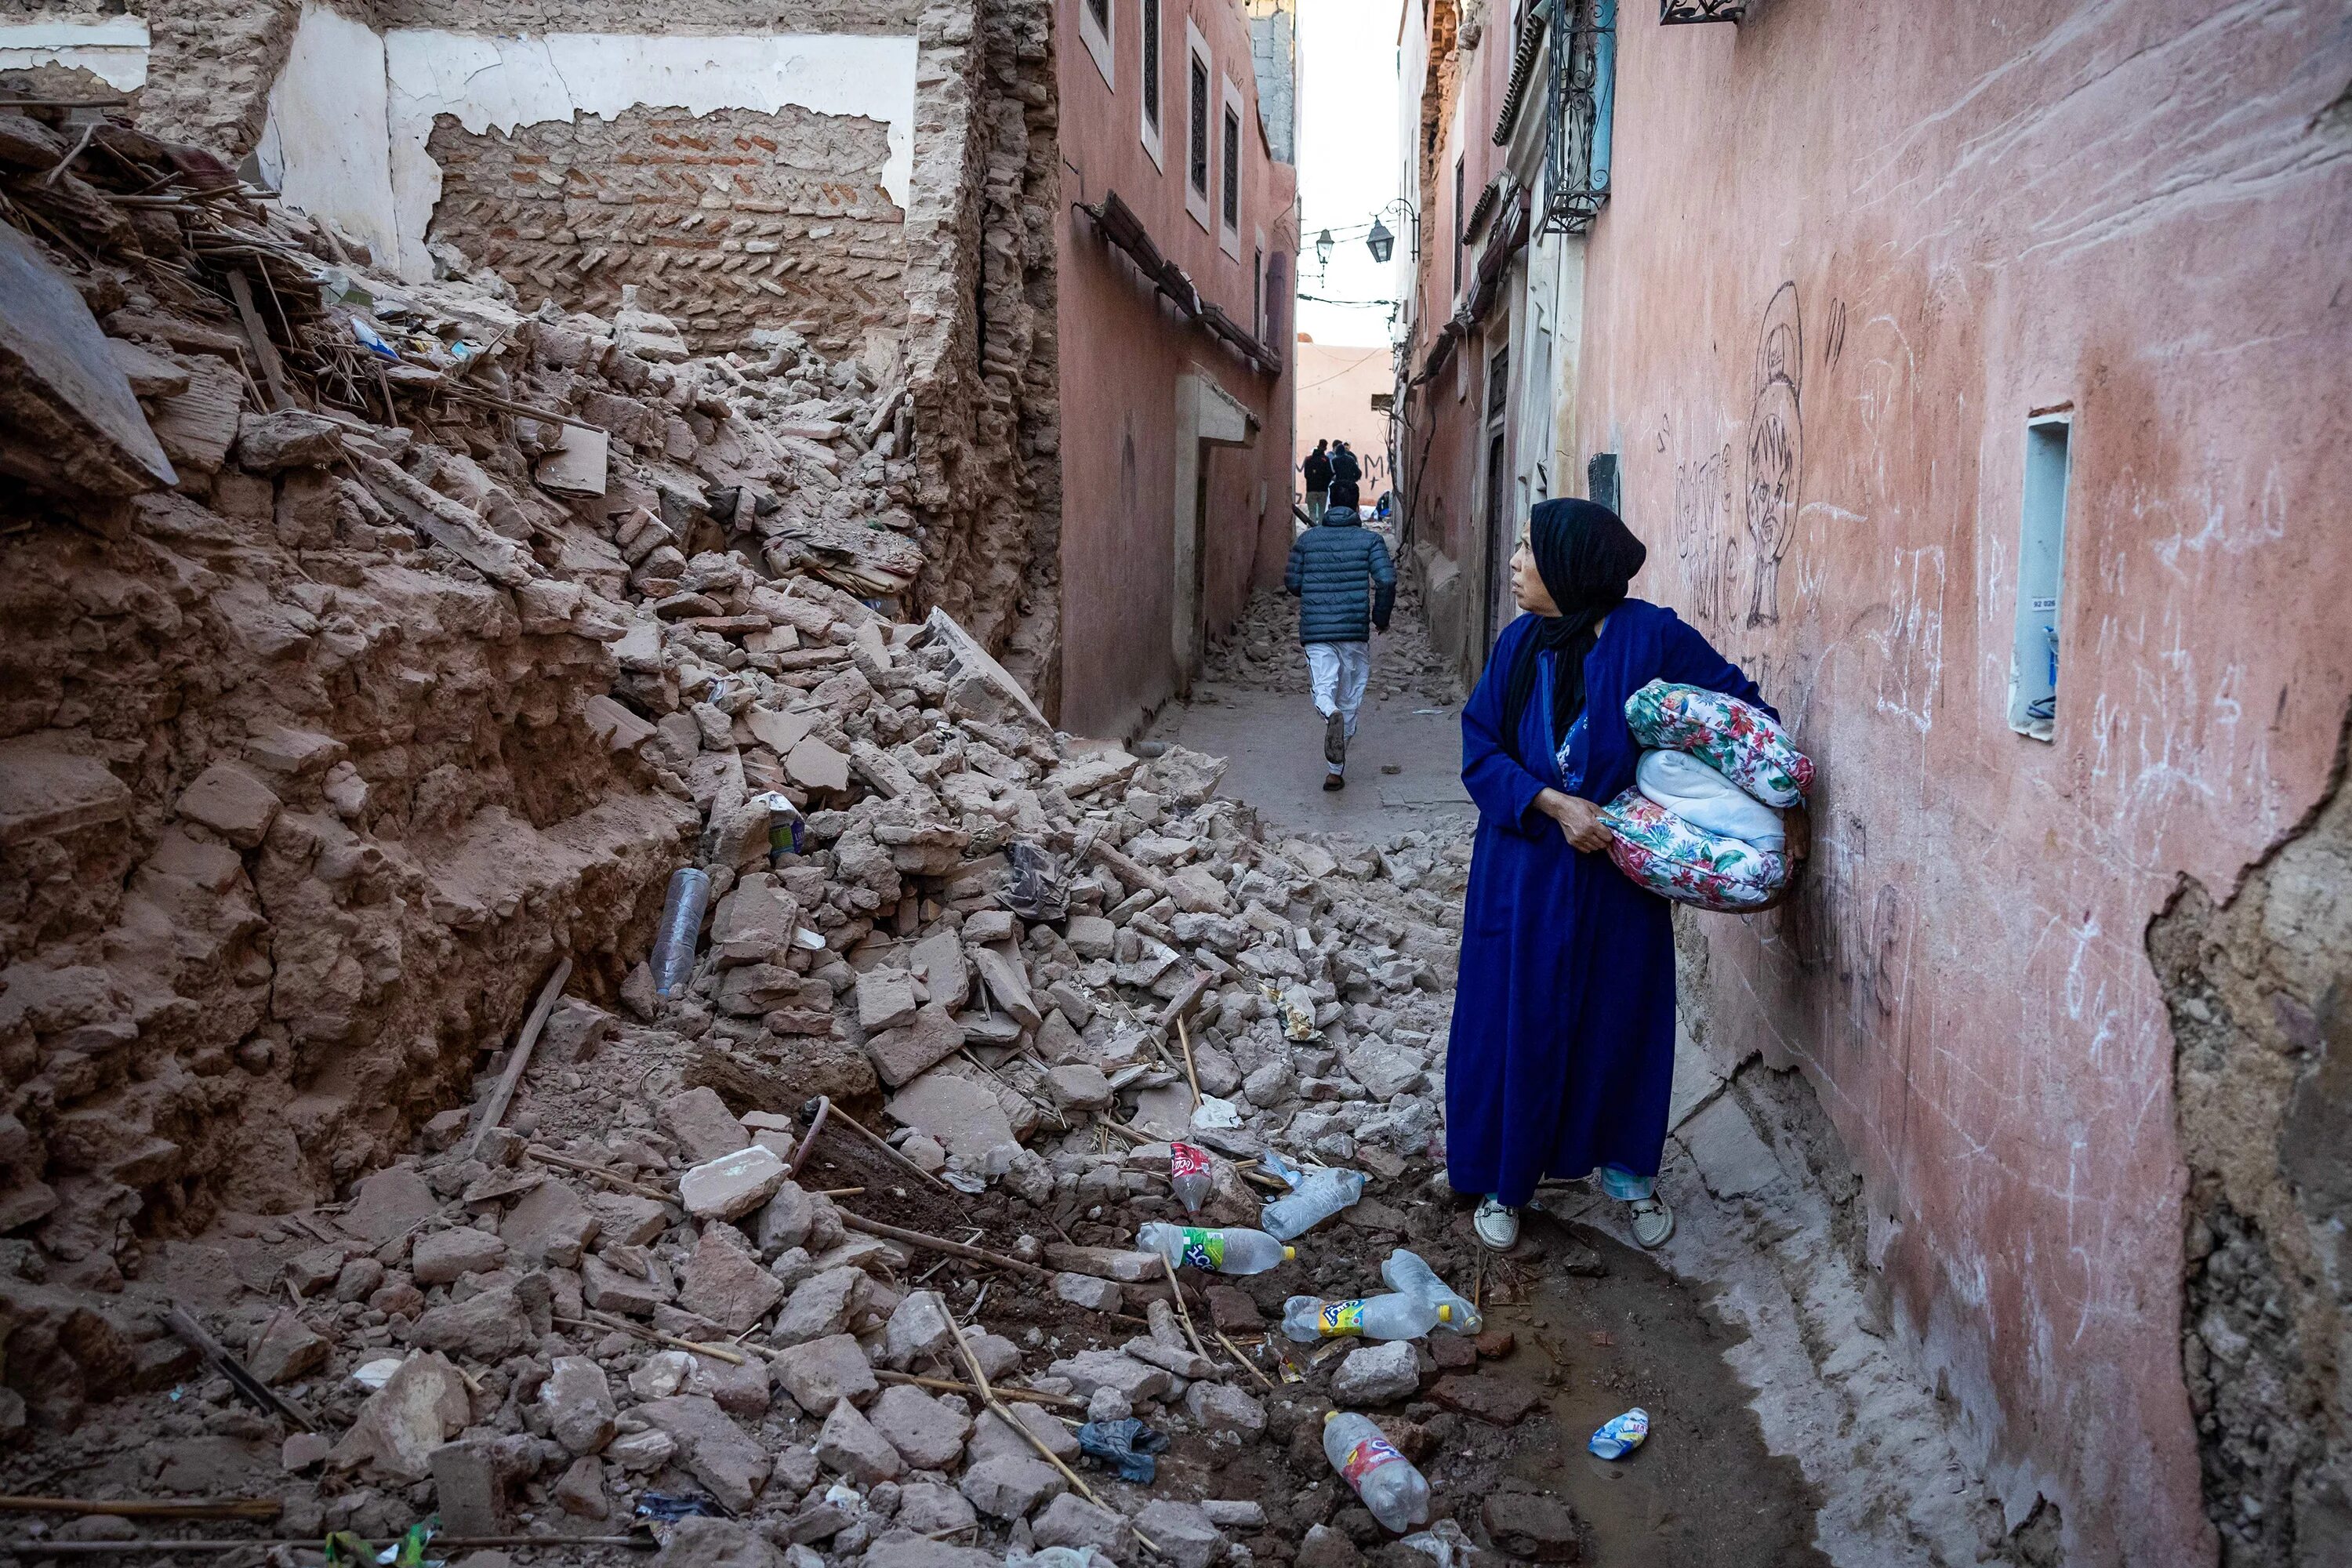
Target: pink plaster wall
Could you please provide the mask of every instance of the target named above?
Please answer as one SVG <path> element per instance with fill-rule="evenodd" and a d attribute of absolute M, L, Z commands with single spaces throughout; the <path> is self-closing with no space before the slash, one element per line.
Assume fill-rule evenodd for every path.
<path fill-rule="evenodd" d="M 1060 85 L 1064 210 L 1057 215 L 1063 488 L 1062 573 L 1064 652 L 1062 725 L 1076 733 L 1125 734 L 1177 688 L 1172 651 L 1176 379 L 1189 368 L 1202 371 L 1260 419 L 1255 448 L 1212 450 L 1205 578 L 1208 626 L 1214 632 L 1239 616 L 1254 582 L 1277 580 L 1287 548 L 1293 374 L 1268 376 L 1176 313 L 1074 205 L 1117 191 L 1163 252 L 1186 270 L 1202 294 L 1246 327 L 1253 320 L 1252 265 L 1257 230 L 1296 281 L 1295 169 L 1272 161 L 1259 130 L 1248 31 L 1239 0 L 1162 0 L 1164 171 L 1153 163 L 1139 138 L 1139 0 L 1113 0 L 1115 80 L 1108 85 L 1079 36 L 1080 0 L 1060 0 L 1055 8 L 1056 77 Z M 1244 127 L 1240 260 L 1231 258 L 1185 209 L 1186 17 L 1206 37 L 1212 56 L 1212 125 L 1221 117 L 1222 78 L 1242 91 Z M 1293 317 L 1287 292 L 1275 306 L 1272 346 L 1286 351 Z M 1212 137 L 1212 226 L 1221 162 Z"/>
<path fill-rule="evenodd" d="M 1507 294 L 1490 307 L 1486 318 L 1454 348 L 1454 363 L 1411 395 L 1403 461 L 1415 500 L 1413 543 L 1434 548 L 1469 574 L 1485 570 L 1475 544 L 1485 500 L 1479 486 L 1486 438 L 1484 411 L 1488 356 L 1508 331 Z M 1416 274 L 1412 374 L 1422 372 L 1437 332 L 1470 295 L 1480 246 L 1475 241 L 1462 247 L 1461 289 L 1454 288 L 1454 209 L 1456 158 L 1462 159 L 1465 216 L 1506 161 L 1506 152 L 1490 136 L 1507 85 L 1512 40 L 1504 7 L 1491 6 L 1478 47 L 1464 53 L 1453 95 L 1463 101 L 1457 132 L 1452 100 L 1439 121 L 1434 181 L 1421 195 L 1424 262 Z M 1471 593 L 1471 625 L 1475 627 L 1481 585 Z M 1507 430 L 1507 445 L 1518 435 Z"/>
<path fill-rule="evenodd" d="M 1304 503 L 1303 465 L 1318 440 L 1348 440 L 1364 471 L 1359 486 L 1360 502 L 1370 506 L 1392 485 L 1388 451 L 1388 415 L 1370 406 L 1372 394 L 1392 394 L 1395 383 L 1393 353 L 1387 346 L 1344 345 L 1299 341 L 1296 345 L 1297 415 L 1291 479 L 1292 492 Z"/>
<path fill-rule="evenodd" d="M 1613 195 L 1590 241 L 1580 426 L 1591 449 L 1622 453 L 1626 516 L 1654 550 L 1635 592 L 1675 605 L 1759 678 L 1819 764 L 1819 859 L 1799 903 L 1746 921 L 1710 916 L 1709 1029 L 1805 1069 L 1859 1165 L 1900 1323 L 1965 1408 L 2015 1518 L 2042 1492 L 2061 1504 L 2072 1564 L 2210 1563 L 2179 1349 L 2182 1164 L 2175 1144 L 2170 1031 L 2142 941 L 2181 874 L 2224 889 L 2321 795 L 2352 692 L 2352 559 L 2343 522 L 2352 468 L 2345 364 L 2352 344 L 2351 16 L 2339 7 L 2151 0 L 1934 5 L 1773 0 L 1741 25 L 1659 28 L 1653 10 L 1622 6 Z M 2055 743 L 2015 735 L 2005 721 L 2026 417 L 2058 404 L 2074 410 Z M 1796 500 L 1784 548 L 1750 500 L 1750 445 L 1777 363 L 1791 366 Z"/>

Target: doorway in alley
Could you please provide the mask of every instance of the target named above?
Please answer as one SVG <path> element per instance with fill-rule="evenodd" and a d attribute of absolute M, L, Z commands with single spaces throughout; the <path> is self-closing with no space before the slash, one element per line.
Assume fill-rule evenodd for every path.
<path fill-rule="evenodd" d="M 1501 629 L 1510 620 L 1509 563 L 1514 545 L 1507 501 L 1509 483 L 1505 412 L 1507 406 L 1508 345 L 1496 350 L 1488 361 L 1486 396 L 1486 453 L 1483 535 L 1486 566 L 1481 642 L 1481 664 Z"/>

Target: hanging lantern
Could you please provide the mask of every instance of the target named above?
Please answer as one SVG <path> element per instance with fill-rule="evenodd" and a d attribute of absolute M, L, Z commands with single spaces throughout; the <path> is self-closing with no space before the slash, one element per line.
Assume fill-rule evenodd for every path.
<path fill-rule="evenodd" d="M 1330 230 L 1327 227 L 1320 231 L 1315 244 L 1315 249 L 1319 264 L 1328 266 L 1334 246 L 1334 241 Z"/>
<path fill-rule="evenodd" d="M 1394 236 L 1377 216 L 1367 240 L 1368 246 L 1376 263 L 1387 264 L 1392 253 Z"/>

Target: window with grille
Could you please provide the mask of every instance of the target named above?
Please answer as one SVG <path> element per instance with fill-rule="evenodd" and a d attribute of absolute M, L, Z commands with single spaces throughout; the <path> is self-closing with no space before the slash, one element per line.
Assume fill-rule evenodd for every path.
<path fill-rule="evenodd" d="M 1223 222 L 1227 228 L 1237 228 L 1239 213 L 1239 185 L 1241 122 L 1238 115 L 1229 109 L 1223 114 Z"/>
<path fill-rule="evenodd" d="M 1190 97 L 1191 117 L 1189 138 L 1188 177 L 1192 189 L 1205 197 L 1209 187 L 1209 107 L 1210 81 L 1206 62 L 1196 55 L 1190 61 Z"/>
<path fill-rule="evenodd" d="M 1160 124 L 1160 0 L 1143 0 L 1141 14 L 1141 65 L 1143 113 L 1147 122 L 1156 131 Z"/>

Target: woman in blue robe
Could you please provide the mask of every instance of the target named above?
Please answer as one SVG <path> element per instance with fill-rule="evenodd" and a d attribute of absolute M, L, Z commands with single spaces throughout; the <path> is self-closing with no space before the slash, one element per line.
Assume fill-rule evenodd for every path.
<path fill-rule="evenodd" d="M 1700 686 L 1763 706 L 1758 687 L 1669 609 L 1625 596 L 1647 551 L 1611 510 L 1582 500 L 1539 502 L 1511 563 L 1514 594 L 1524 613 L 1505 628 L 1463 713 L 1464 781 L 1479 811 L 1446 1068 L 1447 1176 L 1455 1191 L 1481 1195 L 1473 1230 L 1498 1250 L 1516 1244 L 1520 1210 L 1545 1176 L 1577 1178 L 1597 1171 L 1603 1192 L 1633 1205 L 1633 1234 L 1645 1247 L 1660 1246 L 1673 1231 L 1673 1213 L 1655 1193 L 1672 1080 L 1675 982 L 1669 902 L 1629 880 L 1612 862 L 1599 809 L 1633 784 L 1641 748 L 1624 721 L 1625 699 L 1654 679 Z M 1791 812 L 1790 854 L 1804 855 L 1804 825 Z"/>

